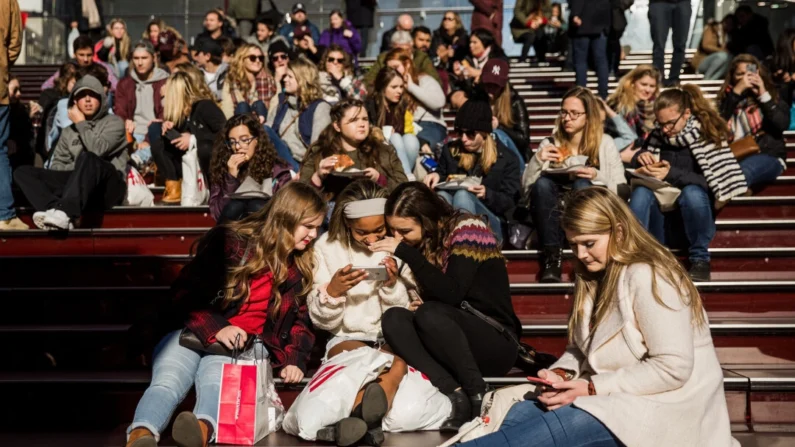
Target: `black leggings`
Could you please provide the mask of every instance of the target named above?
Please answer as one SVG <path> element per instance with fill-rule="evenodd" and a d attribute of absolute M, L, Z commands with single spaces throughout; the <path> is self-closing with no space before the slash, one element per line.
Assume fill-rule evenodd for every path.
<path fill-rule="evenodd" d="M 426 375 L 441 392 L 448 395 L 460 387 L 469 395 L 485 392 L 486 386 L 483 376 L 504 376 L 515 365 L 518 349 L 513 342 L 475 315 L 442 302 L 433 301 L 424 303 L 414 313 L 404 308 L 389 308 L 382 317 L 382 329 L 386 341 L 395 354 Z"/>
<path fill-rule="evenodd" d="M 546 62 L 546 53 L 548 45 L 548 42 L 540 28 L 537 30 L 532 30 L 519 36 L 514 42 L 523 44 L 520 56 L 521 58 L 525 58 L 528 56 L 531 46 L 535 49 L 538 62 Z"/>
<path fill-rule="evenodd" d="M 182 157 L 186 152 L 175 147 L 166 137 L 161 135 L 162 123 L 158 122 L 154 122 L 149 126 L 148 133 L 152 156 L 157 166 L 159 175 L 163 175 L 168 180 L 182 180 Z M 209 176 L 212 153 L 212 146 L 206 147 L 203 145 L 197 145 L 197 153 L 200 166 L 205 179 Z"/>

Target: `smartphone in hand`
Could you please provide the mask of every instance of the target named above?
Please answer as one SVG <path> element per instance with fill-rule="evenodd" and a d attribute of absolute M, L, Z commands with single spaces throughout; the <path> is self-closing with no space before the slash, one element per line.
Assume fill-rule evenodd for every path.
<path fill-rule="evenodd" d="M 536 384 L 548 386 L 548 387 L 552 387 L 553 383 L 547 380 L 536 377 L 528 376 L 527 379 L 529 381 Z"/>
<path fill-rule="evenodd" d="M 167 141 L 172 141 L 181 137 L 181 133 L 175 129 L 172 128 L 167 131 L 166 132 L 164 136 L 169 140 Z"/>
<path fill-rule="evenodd" d="M 387 270 L 385 266 L 354 266 L 352 270 L 362 270 L 367 272 L 368 276 L 363 281 L 384 281 L 388 280 L 388 275 Z"/>

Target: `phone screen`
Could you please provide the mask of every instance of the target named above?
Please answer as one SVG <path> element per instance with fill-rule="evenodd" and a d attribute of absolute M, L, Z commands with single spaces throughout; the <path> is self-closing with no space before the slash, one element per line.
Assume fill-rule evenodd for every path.
<path fill-rule="evenodd" d="M 377 266 L 373 267 L 367 266 L 362 266 L 358 267 L 354 266 L 353 269 L 356 270 L 362 270 L 367 271 L 368 275 L 365 281 L 385 281 L 388 279 L 388 275 L 387 270 L 385 266 Z"/>
<path fill-rule="evenodd" d="M 756 64 L 747 64 L 747 71 L 752 73 L 756 73 L 758 72 L 758 68 Z"/>

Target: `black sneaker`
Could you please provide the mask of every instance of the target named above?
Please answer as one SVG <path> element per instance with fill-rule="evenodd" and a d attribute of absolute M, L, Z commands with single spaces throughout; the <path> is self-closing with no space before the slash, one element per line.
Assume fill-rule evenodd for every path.
<path fill-rule="evenodd" d="M 548 249 L 544 249 L 544 264 L 540 279 L 540 283 L 561 283 L 562 267 L 562 252 L 560 248 L 552 249 L 546 248 Z"/>
<path fill-rule="evenodd" d="M 709 261 L 693 261 L 689 270 L 689 274 L 691 278 L 695 282 L 707 282 L 711 280 L 711 267 Z"/>

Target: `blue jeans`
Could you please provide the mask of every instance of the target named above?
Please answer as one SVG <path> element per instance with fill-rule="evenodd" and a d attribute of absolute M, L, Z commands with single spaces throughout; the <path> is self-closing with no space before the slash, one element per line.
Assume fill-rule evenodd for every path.
<path fill-rule="evenodd" d="M 595 35 L 579 36 L 572 38 L 572 48 L 574 65 L 576 76 L 576 85 L 586 87 L 587 83 L 588 60 L 589 52 L 592 54 L 598 81 L 598 93 L 601 98 L 606 99 L 608 94 L 608 85 L 609 69 L 607 59 L 607 37 L 603 34 Z"/>
<path fill-rule="evenodd" d="M 526 165 L 523 157 L 513 141 L 503 129 L 497 129 L 493 131 L 493 136 L 516 156 L 519 164 L 520 176 L 523 175 Z"/>
<path fill-rule="evenodd" d="M 498 431 L 459 446 L 465 447 L 521 447 L 533 445 L 556 447 L 620 447 L 621 443 L 602 422 L 589 413 L 572 405 L 565 406 L 553 411 L 548 411 L 534 399 L 514 404 L 509 411 Z"/>
<path fill-rule="evenodd" d="M 719 51 L 709 55 L 704 58 L 697 68 L 696 72 L 704 74 L 704 80 L 719 80 L 723 79 L 729 67 L 731 59 L 731 55 L 727 52 L 723 51 Z"/>
<path fill-rule="evenodd" d="M 779 175 L 783 173 L 784 169 L 779 159 L 773 156 L 765 154 L 756 154 L 748 157 L 739 162 L 742 171 L 749 187 L 773 183 Z"/>
<path fill-rule="evenodd" d="M 264 125 L 265 132 L 268 136 L 275 148 L 278 156 L 290 166 L 293 171 L 298 172 L 300 169 L 300 163 L 296 161 L 286 143 L 281 138 L 276 131 L 271 128 L 270 126 Z"/>
<path fill-rule="evenodd" d="M 494 234 L 499 242 L 503 239 L 502 225 L 499 217 L 495 214 L 480 200 L 472 193 L 466 190 L 458 190 L 456 191 L 438 191 L 438 195 L 456 209 L 460 209 L 468 212 L 474 215 L 485 215 Z"/>
<path fill-rule="evenodd" d="M 406 175 L 412 174 L 414 170 L 415 164 L 419 154 L 420 144 L 417 136 L 410 134 L 406 134 L 402 135 L 394 132 L 390 137 L 389 141 L 395 149 L 398 157 L 402 163 Z"/>
<path fill-rule="evenodd" d="M 125 77 L 130 64 L 129 65 L 129 61 L 121 60 L 116 63 L 116 73 L 117 79 L 121 80 L 121 79 Z"/>
<path fill-rule="evenodd" d="M 433 152 L 435 153 L 438 148 L 444 141 L 447 136 L 447 128 L 440 124 L 434 122 L 422 121 L 418 124 L 423 128 L 416 136 L 420 142 L 420 147 L 424 143 L 428 144 Z"/>
<path fill-rule="evenodd" d="M 560 223 L 562 210 L 560 206 L 565 186 L 570 185 L 572 190 L 582 189 L 592 186 L 591 180 L 579 179 L 571 182 L 568 177 L 559 175 L 551 176 L 541 175 L 532 186 L 530 193 L 530 209 L 534 225 L 537 229 L 539 241 L 543 248 L 552 250 L 561 248 L 564 239 L 564 235 Z"/>
<path fill-rule="evenodd" d="M 235 106 L 234 113 L 235 115 L 248 114 L 255 112 L 257 116 L 261 116 L 267 118 L 267 108 L 265 104 L 260 100 L 258 100 L 253 103 L 249 104 L 245 102 L 240 102 Z"/>
<path fill-rule="evenodd" d="M 672 37 L 673 53 L 671 63 L 671 68 L 668 78 L 669 82 L 678 82 L 682 66 L 685 59 L 685 53 L 692 9 L 690 0 L 682 0 L 675 2 L 659 1 L 650 3 L 648 15 L 653 46 L 652 58 L 653 64 L 664 75 L 664 54 L 669 31 L 672 30 Z"/>
<path fill-rule="evenodd" d="M 715 220 L 712 212 L 713 206 L 708 193 L 702 187 L 695 185 L 689 185 L 684 187 L 677 201 L 678 208 L 672 212 L 663 213 L 652 190 L 645 187 L 635 187 L 632 192 L 629 206 L 642 225 L 662 244 L 666 244 L 666 222 L 670 220 L 678 227 L 678 223 L 672 218 L 680 216 L 689 247 L 689 258 L 691 262 L 700 261 L 710 261 L 710 256 L 708 248 L 716 232 Z M 671 231 L 672 234 L 680 231 Z"/>
<path fill-rule="evenodd" d="M 207 420 L 217 432 L 217 421 L 221 378 L 223 365 L 231 362 L 231 357 L 198 353 L 179 344 L 179 335 L 182 330 L 176 330 L 165 336 L 155 348 L 153 359 L 152 381 L 139 402 L 132 423 L 128 429 L 128 434 L 137 427 L 149 429 L 159 441 L 160 434 L 166 429 L 173 413 L 195 383 L 196 391 L 196 403 L 193 411 L 197 418 Z"/>
<path fill-rule="evenodd" d="M 139 149 L 134 152 L 138 157 L 144 164 L 148 163 L 152 157 L 151 150 L 151 146 Z M 145 134 L 134 133 L 133 137 L 138 144 L 144 141 L 146 136 Z"/>
<path fill-rule="evenodd" d="M 7 142 L 10 135 L 10 125 L 9 121 L 10 113 L 10 108 L 7 104 L 0 106 L 0 220 L 8 220 L 13 219 L 16 215 L 11 187 L 12 185 L 12 171 L 8 154 Z"/>

